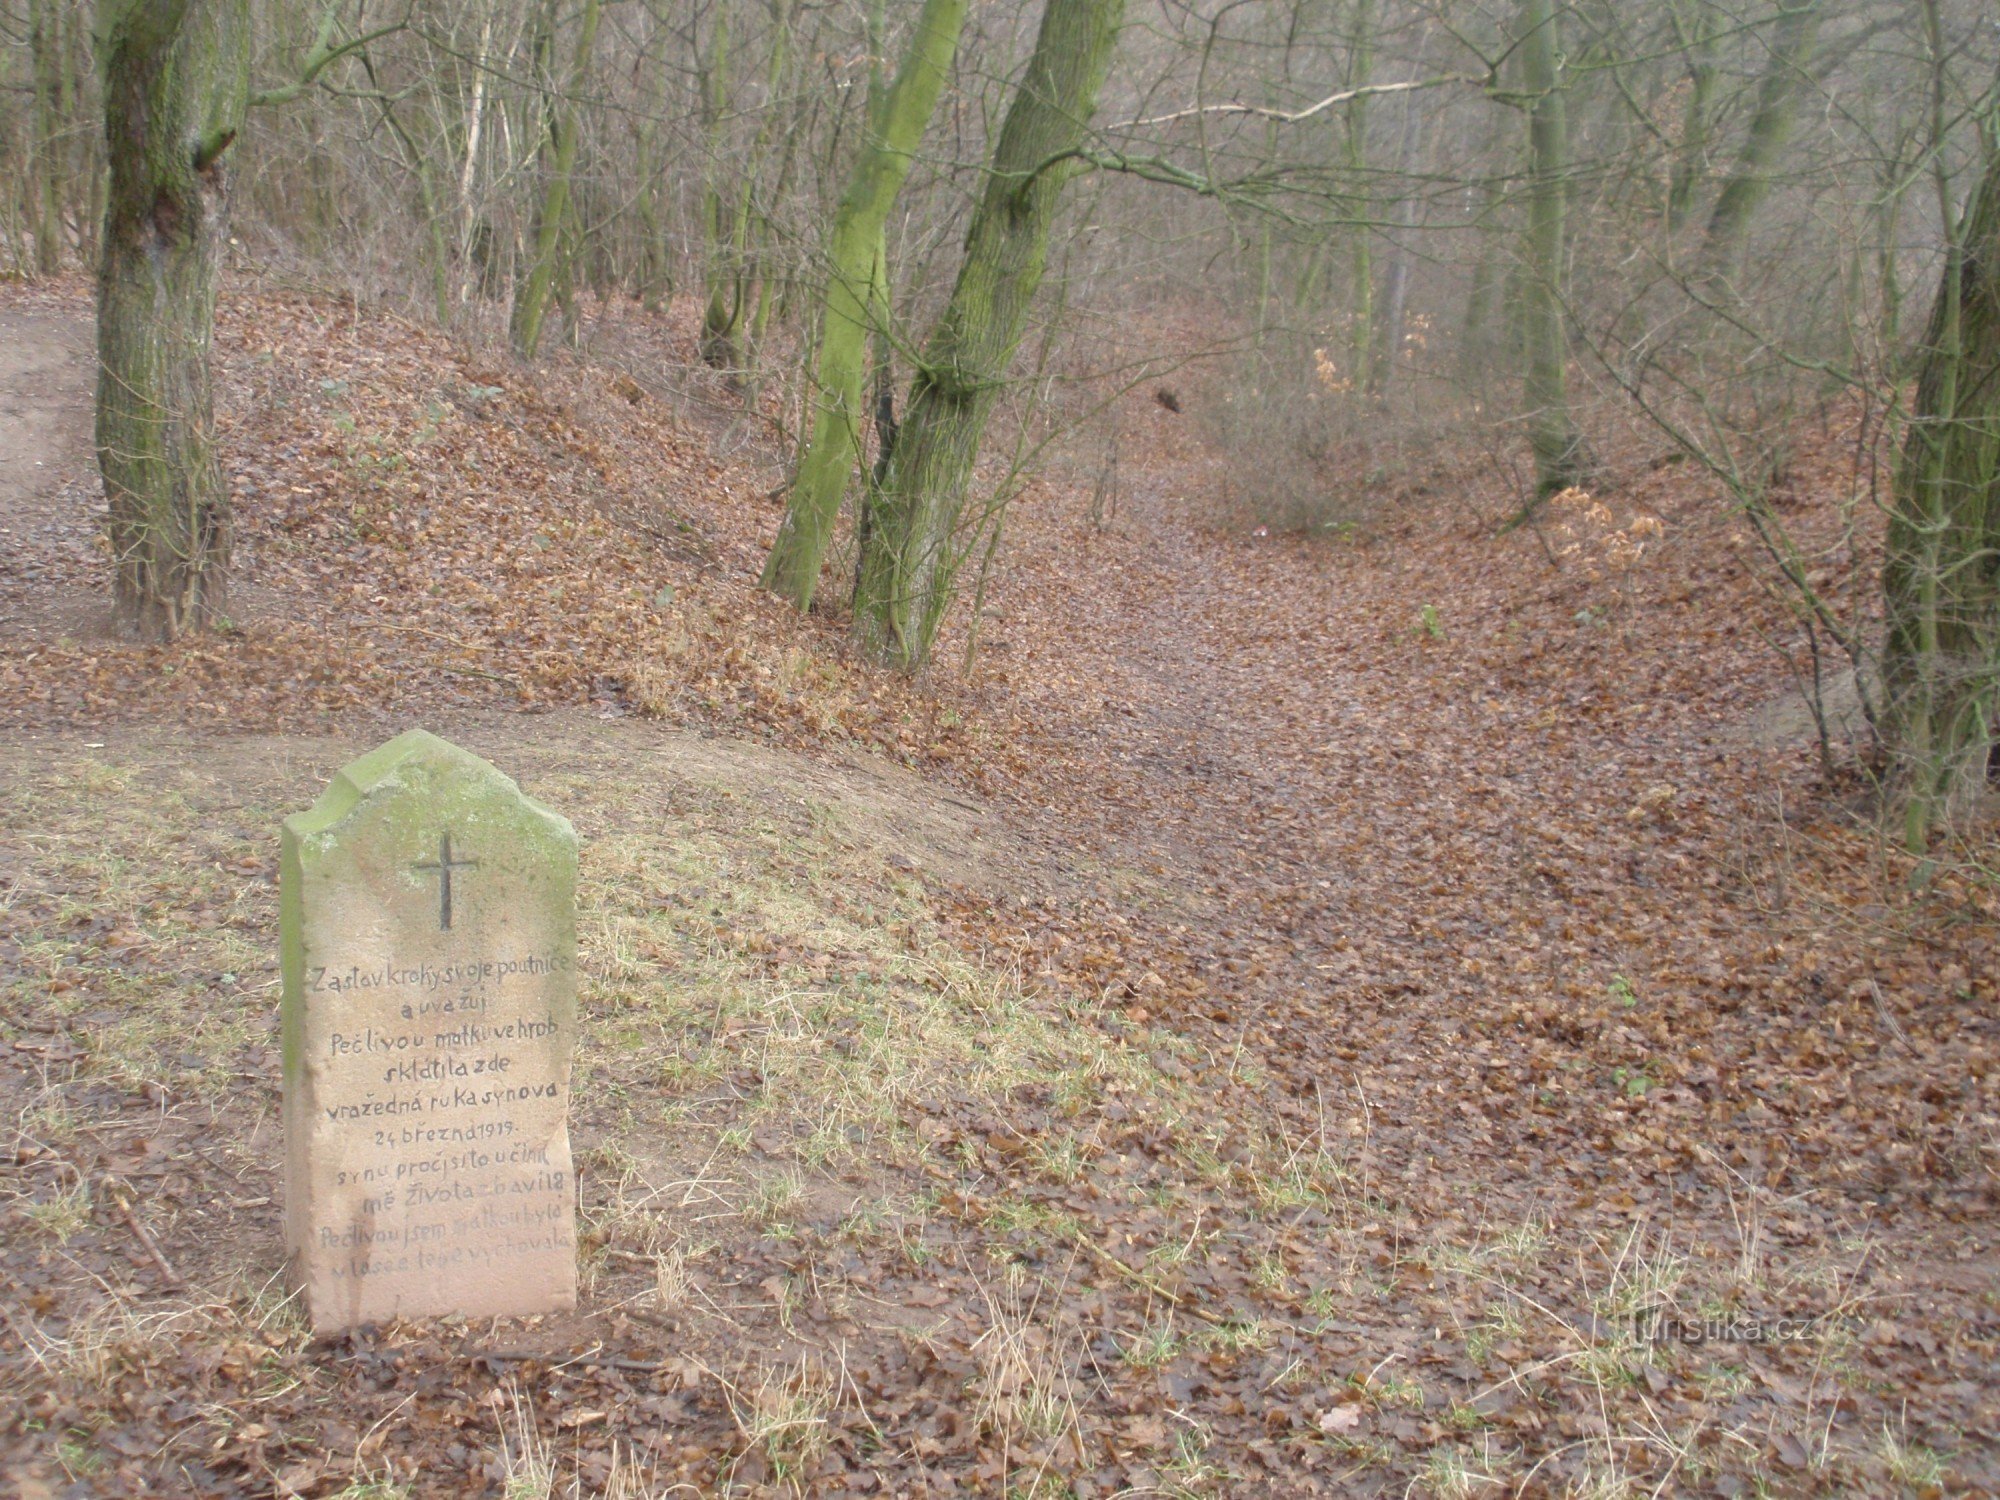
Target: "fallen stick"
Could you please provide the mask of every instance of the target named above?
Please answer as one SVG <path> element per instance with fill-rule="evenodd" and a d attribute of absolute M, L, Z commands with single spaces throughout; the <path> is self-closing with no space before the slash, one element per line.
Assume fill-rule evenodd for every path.
<path fill-rule="evenodd" d="M 463 1350 L 463 1357 L 473 1360 L 489 1360 L 506 1363 L 540 1362 L 555 1368 L 578 1365 L 608 1368 L 637 1373 L 659 1373 L 667 1369 L 666 1362 L 631 1359 L 591 1353 L 565 1355 L 551 1352 L 527 1350 Z"/>
<path fill-rule="evenodd" d="M 119 1207 L 124 1221 L 161 1274 L 167 1290 L 180 1290 L 186 1284 L 167 1259 L 156 1242 L 137 1217 L 129 1199 L 114 1191 L 113 1196 Z"/>

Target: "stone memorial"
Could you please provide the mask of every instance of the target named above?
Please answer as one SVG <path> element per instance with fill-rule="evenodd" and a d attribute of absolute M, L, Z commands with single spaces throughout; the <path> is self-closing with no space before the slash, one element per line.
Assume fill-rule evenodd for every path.
<path fill-rule="evenodd" d="M 313 808 L 284 822 L 281 866 L 286 1234 L 289 1273 L 316 1330 L 330 1331 L 407 1315 L 525 1315 L 573 1307 L 576 1298 L 574 1184 L 567 1125 L 576 989 L 576 837 L 565 819 L 534 801 L 488 762 L 424 731 L 410 731 L 345 766 Z"/>

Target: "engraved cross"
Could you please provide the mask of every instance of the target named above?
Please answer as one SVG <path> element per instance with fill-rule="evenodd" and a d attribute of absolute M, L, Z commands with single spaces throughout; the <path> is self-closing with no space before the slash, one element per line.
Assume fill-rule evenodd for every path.
<path fill-rule="evenodd" d="M 440 835 L 439 855 L 436 860 L 417 863 L 413 868 L 426 871 L 436 870 L 440 877 L 439 927 L 441 931 L 449 931 L 452 925 L 452 870 L 459 868 L 477 868 L 477 859 L 454 859 L 451 850 L 451 839 L 448 831 Z"/>

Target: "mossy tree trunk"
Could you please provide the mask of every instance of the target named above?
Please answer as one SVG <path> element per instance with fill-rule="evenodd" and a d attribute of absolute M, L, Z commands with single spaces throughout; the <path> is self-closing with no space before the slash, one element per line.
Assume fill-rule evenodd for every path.
<path fill-rule="evenodd" d="M 1520 48 L 1524 89 L 1530 98 L 1528 220 L 1518 306 L 1522 341 L 1525 418 L 1538 476 L 1535 503 L 1577 483 L 1583 469 L 1580 440 L 1567 405 L 1565 316 L 1561 288 L 1566 256 L 1567 130 L 1555 0 L 1523 0 Z"/>
<path fill-rule="evenodd" d="M 230 508 L 215 444 L 209 357 L 220 261 L 228 236 L 228 182 L 222 156 L 240 128 L 248 97 L 248 0 L 116 0 L 97 12 L 109 179 L 98 290 L 99 379 L 96 416 L 96 445 L 109 508 L 118 615 L 123 626 L 143 639 L 168 640 L 218 620 L 224 607 L 231 541 Z"/>
<path fill-rule="evenodd" d="M 1970 806 L 1987 779 L 2000 703 L 2000 143 L 1988 137 L 1982 181 L 1949 243 L 1946 268 L 1921 352 L 1914 412 L 1898 472 L 1883 575 L 1887 628 L 1884 668 L 1886 695 L 1885 731 L 1904 801 L 1906 841 L 1915 849 L 1935 828 Z"/>
<path fill-rule="evenodd" d="M 580 102 L 586 86 L 601 12 L 601 0 L 585 0 L 567 88 L 551 90 L 546 117 L 545 152 L 548 165 L 544 196 L 537 215 L 530 265 L 516 292 L 510 327 L 513 346 L 523 358 L 535 357 L 562 259 L 564 230 L 569 211 L 571 186 L 581 132 Z M 551 24 L 548 45 L 553 48 L 553 28 Z"/>
<path fill-rule="evenodd" d="M 953 294 L 926 342 L 888 465 L 869 498 L 856 599 L 856 626 L 869 651 L 909 672 L 926 664 L 953 591 L 954 576 L 965 549 L 958 532 L 977 452 L 995 398 L 1007 374 L 1044 272 L 1051 224 L 1110 64 L 1124 0 L 1047 0 L 1033 56 L 1003 122 L 983 194 L 975 211 Z"/>
<path fill-rule="evenodd" d="M 870 101 L 866 136 L 853 175 L 838 205 L 827 248 L 828 272 L 814 370 L 814 426 L 799 461 L 786 510 L 762 576 L 762 584 L 803 609 L 810 608 L 843 495 L 861 448 L 860 430 L 868 415 L 866 392 L 871 301 L 887 219 L 933 113 L 956 50 L 966 11 L 966 0 L 926 0 L 901 65 L 879 104 Z"/>

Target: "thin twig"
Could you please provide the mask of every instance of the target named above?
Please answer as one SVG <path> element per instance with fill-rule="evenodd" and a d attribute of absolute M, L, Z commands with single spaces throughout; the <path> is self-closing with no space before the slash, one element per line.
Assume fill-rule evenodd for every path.
<path fill-rule="evenodd" d="M 1868 983 L 1879 1015 L 1892 1034 L 1913 1057 L 1922 1055 L 1912 1042 L 1900 1024 L 1889 1011 L 1878 983 L 1872 977 Z"/>

